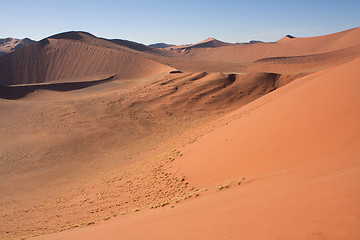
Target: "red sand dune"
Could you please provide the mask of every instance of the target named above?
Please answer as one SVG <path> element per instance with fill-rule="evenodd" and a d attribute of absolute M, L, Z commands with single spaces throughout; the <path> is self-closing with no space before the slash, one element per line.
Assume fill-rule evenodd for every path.
<path fill-rule="evenodd" d="M 169 47 L 170 50 L 176 49 L 177 50 L 187 50 L 195 48 L 213 48 L 226 46 L 233 45 L 233 44 L 220 41 L 216 39 L 212 38 L 208 38 L 196 44 L 182 45 Z"/>
<path fill-rule="evenodd" d="M 170 71 L 172 69 L 159 63 L 146 59 L 136 54 L 128 48 L 120 47 L 116 44 L 95 37 L 84 33 L 75 33 L 69 32 L 73 34 L 62 34 L 47 38 L 17 51 L 6 55 L 0 58 L 0 85 L 21 84 L 38 83 L 60 81 L 75 81 L 80 78 L 92 78 L 101 75 L 109 75 L 116 74 L 117 78 L 121 79 L 138 78 Z"/>
<path fill-rule="evenodd" d="M 359 176 L 360 138 L 359 49 L 360 29 L 356 28 L 342 32 L 313 38 L 285 38 L 273 43 L 241 44 L 228 44 L 212 39 L 181 49 L 153 49 L 130 41 L 101 39 L 84 32 L 69 32 L 55 35 L 0 58 L 0 239 L 6 239 L 110 239 L 356 239 L 360 239 Z"/>
<path fill-rule="evenodd" d="M 359 239 L 360 233 L 358 216 L 360 212 L 359 160 L 360 128 L 358 121 L 360 117 L 360 100 L 358 92 L 360 86 L 358 80 L 360 59 L 336 68 L 304 77 L 226 116 L 230 123 L 200 138 L 197 143 L 192 144 L 182 150 L 183 156 L 178 158 L 172 164 L 170 170 L 178 174 L 182 173 L 195 185 L 209 188 L 210 193 L 196 200 L 190 201 L 171 209 L 144 212 L 140 214 L 132 214 L 98 226 L 64 232 L 36 238 L 34 239 L 97 239 L 101 238 L 116 239 L 228 239 L 233 238 L 258 239 Z M 216 184 L 230 185 L 229 190 L 214 191 Z"/>
<path fill-rule="evenodd" d="M 182 58 L 172 59 L 160 59 L 160 61 L 183 71 L 193 71 L 196 69 L 209 72 L 213 71 L 240 72 L 256 72 L 261 71 L 281 73 L 300 72 L 314 72 L 338 65 L 357 58 L 359 55 L 360 28 L 355 28 L 349 30 L 324 36 L 287 39 L 287 38 L 274 42 L 268 42 L 253 44 L 231 44 L 227 46 L 221 46 L 213 48 L 190 48 L 181 54 Z M 264 58 L 291 57 L 300 57 L 304 60 L 290 65 L 290 69 L 285 65 L 279 65 L 259 64 L 252 66 L 253 62 Z M 318 55 L 317 60 L 322 62 L 314 62 L 314 55 Z"/>
<path fill-rule="evenodd" d="M 360 28 L 355 28 L 341 32 L 323 36 L 316 37 L 296 38 L 290 39 L 286 38 L 273 43 L 243 44 L 234 44 L 209 50 L 205 49 L 194 49 L 193 53 L 190 52 L 188 55 L 197 57 L 202 59 L 232 62 L 242 62 L 255 61 L 262 58 L 271 57 L 282 57 L 308 55 L 317 54 L 335 51 L 354 46 L 359 45 L 360 33 Z"/>

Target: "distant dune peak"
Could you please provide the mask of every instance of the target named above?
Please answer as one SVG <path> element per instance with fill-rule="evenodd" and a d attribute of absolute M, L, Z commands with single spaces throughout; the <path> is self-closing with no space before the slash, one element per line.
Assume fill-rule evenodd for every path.
<path fill-rule="evenodd" d="M 297 38 L 291 35 L 286 35 L 285 38 L 288 38 L 290 39 Z"/>
<path fill-rule="evenodd" d="M 185 45 L 174 47 L 177 49 L 186 49 L 188 50 L 192 48 L 213 48 L 227 46 L 232 45 L 231 43 L 227 43 L 216 39 L 212 37 L 210 37 L 198 43 L 194 44 Z"/>
<path fill-rule="evenodd" d="M 84 38 L 85 37 L 92 37 L 96 38 L 95 36 L 90 33 L 82 31 L 67 31 L 69 32 L 65 32 L 53 35 L 47 38 L 56 39 L 63 39 L 76 40 L 80 40 Z"/>
<path fill-rule="evenodd" d="M 216 39 L 212 37 L 208 37 L 210 38 L 207 38 L 204 40 L 196 44 L 210 43 L 223 44 L 228 45 L 231 43 L 224 42 L 220 40 Z"/>
<path fill-rule="evenodd" d="M 201 42 L 205 42 L 216 41 L 220 41 L 212 37 L 208 37 L 210 38 L 207 38 Z"/>
<path fill-rule="evenodd" d="M 284 41 L 289 40 L 297 38 L 289 34 L 288 34 L 286 35 L 282 38 L 277 41 Z"/>
<path fill-rule="evenodd" d="M 149 47 L 158 48 L 166 48 L 176 46 L 172 44 L 162 43 L 154 43 L 156 44 L 152 44 L 148 45 Z"/>
<path fill-rule="evenodd" d="M 210 37 L 206 39 L 201 42 L 200 42 L 196 44 L 194 44 L 194 46 L 209 47 L 218 47 L 231 45 L 231 43 L 224 42 L 219 40 L 212 37 Z"/>

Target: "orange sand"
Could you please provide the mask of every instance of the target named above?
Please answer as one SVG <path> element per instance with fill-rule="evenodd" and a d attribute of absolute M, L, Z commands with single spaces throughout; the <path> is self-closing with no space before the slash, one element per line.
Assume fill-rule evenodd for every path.
<path fill-rule="evenodd" d="M 212 39 L 193 45 L 158 50 L 128 41 L 100 39 L 88 33 L 76 32 L 63 33 L 0 57 L 0 239 L 7 239 L 177 239 L 360 239 L 360 184 L 360 140 L 359 47 L 360 29 L 356 28 L 342 32 L 313 38 L 284 38 L 275 43 L 231 44 Z"/>

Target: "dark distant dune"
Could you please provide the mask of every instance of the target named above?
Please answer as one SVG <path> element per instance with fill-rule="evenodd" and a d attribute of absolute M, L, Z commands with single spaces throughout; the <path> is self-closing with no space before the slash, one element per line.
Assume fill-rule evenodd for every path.
<path fill-rule="evenodd" d="M 156 48 L 160 48 L 160 49 L 164 48 L 173 47 L 176 45 L 164 43 L 156 43 L 154 44 L 150 44 L 149 47 Z"/>

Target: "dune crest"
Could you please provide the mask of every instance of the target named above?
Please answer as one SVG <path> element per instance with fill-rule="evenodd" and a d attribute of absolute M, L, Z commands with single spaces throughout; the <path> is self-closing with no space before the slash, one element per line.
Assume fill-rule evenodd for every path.
<path fill-rule="evenodd" d="M 46 240 L 119 239 L 290 239 L 359 239 L 360 191 L 359 179 L 360 111 L 360 28 L 355 28 L 342 32 L 310 38 L 290 37 L 271 43 L 264 42 L 232 44 L 210 38 L 196 44 L 157 48 L 126 40 L 99 38 L 89 33 L 74 31 L 57 34 L 0 57 L 0 238 L 5 240 L 22 239 Z"/>
<path fill-rule="evenodd" d="M 0 85 L 6 85 L 23 84 L 66 81 L 70 80 L 75 81 L 82 78 L 91 78 L 100 75 L 107 75 L 116 74 L 117 78 L 122 79 L 127 79 L 144 77 L 161 73 L 171 71 L 171 68 L 137 55 L 125 48 L 112 49 L 109 41 L 99 39 L 87 33 L 70 32 L 53 36 L 36 43 L 0 58 Z"/>
<path fill-rule="evenodd" d="M 234 236 L 241 236 L 248 239 L 305 239 L 320 236 L 329 239 L 358 239 L 360 235 L 357 216 L 360 212 L 359 202 L 360 198 L 358 181 L 360 173 L 359 162 L 360 152 L 358 148 L 360 141 L 358 137 L 360 129 L 357 121 L 360 117 L 359 81 L 358 80 L 360 59 L 331 70 L 318 73 L 304 77 L 226 116 L 227 124 L 202 137 L 195 143 L 181 150 L 181 156 L 164 167 L 177 176 L 186 176 L 187 180 L 201 189 L 205 187 L 211 192 L 196 200 L 190 201 L 171 209 L 146 211 L 141 214 L 131 214 L 91 228 L 77 229 L 71 231 L 34 238 L 38 240 L 65 239 L 96 239 L 100 237 L 138 239 L 148 238 L 167 239 L 170 234 L 173 238 L 194 239 L 216 239 L 220 237 L 230 238 Z"/>
<path fill-rule="evenodd" d="M 257 72 L 261 71 L 268 72 L 287 73 L 314 72 L 345 63 L 345 62 L 353 60 L 360 56 L 358 53 L 360 37 L 360 28 L 356 28 L 345 31 L 327 35 L 315 37 L 299 37 L 277 42 L 262 42 L 254 44 L 230 44 L 226 46 L 212 48 L 208 47 L 192 48 L 190 44 L 188 48 L 182 45 L 182 51 L 179 52 L 175 49 L 169 53 L 178 54 L 174 57 L 166 58 L 157 58 L 158 61 L 174 67 L 183 71 L 194 71 L 194 69 L 200 69 L 209 72 L 213 71 L 238 72 Z M 305 60 L 297 65 L 291 65 L 290 72 L 286 65 L 282 66 L 278 65 L 273 71 L 269 70 L 273 66 L 268 66 L 264 64 L 258 66 L 254 69 L 252 67 L 253 63 L 261 59 L 276 58 L 283 58 L 305 56 L 319 55 L 323 54 L 323 63 L 315 65 L 306 64 L 314 59 Z M 354 52 L 345 50 L 350 48 L 354 49 Z M 338 56 L 330 53 L 340 52 Z"/>

